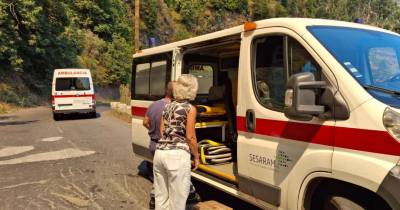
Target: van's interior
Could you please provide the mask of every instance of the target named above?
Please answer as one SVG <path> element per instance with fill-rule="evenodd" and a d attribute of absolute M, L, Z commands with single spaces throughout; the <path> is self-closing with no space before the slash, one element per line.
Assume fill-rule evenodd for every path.
<path fill-rule="evenodd" d="M 206 174 L 233 184 L 237 184 L 236 177 L 237 173 L 236 148 L 237 135 L 236 122 L 236 116 L 238 77 L 238 71 L 240 44 L 240 35 L 228 37 L 193 46 L 186 46 L 184 49 L 182 73 L 191 74 L 197 77 L 199 84 L 198 94 L 194 103 L 197 107 L 198 116 L 197 118 L 196 131 L 199 147 L 205 148 L 201 162 L 200 171 Z"/>

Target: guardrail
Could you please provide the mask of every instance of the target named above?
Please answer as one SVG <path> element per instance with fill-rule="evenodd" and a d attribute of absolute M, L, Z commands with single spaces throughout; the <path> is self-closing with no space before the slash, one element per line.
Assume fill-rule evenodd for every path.
<path fill-rule="evenodd" d="M 121 113 L 127 114 L 131 115 L 131 106 L 124 103 L 118 102 L 110 102 L 110 105 L 111 109 Z"/>

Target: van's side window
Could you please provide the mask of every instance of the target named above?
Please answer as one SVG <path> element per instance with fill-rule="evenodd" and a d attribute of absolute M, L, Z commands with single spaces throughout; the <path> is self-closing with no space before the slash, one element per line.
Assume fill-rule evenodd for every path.
<path fill-rule="evenodd" d="M 302 72 L 310 72 L 314 74 L 316 81 L 320 80 L 321 76 L 321 68 L 308 52 L 298 41 L 290 37 L 288 37 L 288 61 L 289 75 L 291 75 Z"/>
<path fill-rule="evenodd" d="M 167 71 L 167 61 L 163 60 L 165 61 L 160 61 L 152 62 L 151 66 L 150 83 L 150 94 L 153 95 L 158 96 L 162 95 L 161 96 L 165 94 L 165 87 Z"/>
<path fill-rule="evenodd" d="M 135 94 L 148 95 L 149 93 L 149 83 L 150 67 L 150 63 L 142 63 L 144 64 L 139 64 L 136 66 L 135 85 Z"/>
<path fill-rule="evenodd" d="M 255 40 L 254 44 L 255 50 L 254 61 L 253 59 L 254 64 L 255 90 L 260 102 L 261 103 L 268 108 L 281 110 L 284 105 L 285 74 L 284 55 L 284 36 L 270 36 Z"/>
<path fill-rule="evenodd" d="M 135 100 L 157 100 L 163 97 L 165 93 L 165 87 L 167 83 L 171 80 L 171 67 L 172 69 L 171 59 L 172 53 L 169 52 L 146 57 L 135 58 L 134 63 L 132 70 L 132 75 L 133 75 L 131 88 L 131 98 Z"/>
<path fill-rule="evenodd" d="M 213 78 L 214 70 L 212 66 L 207 64 L 194 64 L 190 66 L 188 73 L 193 75 L 197 77 L 199 86 L 197 94 L 208 94 L 209 92 L 210 87 L 213 86 Z"/>
<path fill-rule="evenodd" d="M 256 95 L 260 103 L 267 108 L 279 111 L 283 111 L 284 105 L 285 85 L 288 77 L 294 74 L 302 72 L 309 72 L 313 73 L 317 81 L 321 79 L 321 68 L 303 46 L 296 40 L 290 37 L 281 35 L 277 35 L 275 36 L 269 36 L 255 39 L 253 43 L 253 82 Z M 286 60 L 288 64 L 284 64 Z"/>

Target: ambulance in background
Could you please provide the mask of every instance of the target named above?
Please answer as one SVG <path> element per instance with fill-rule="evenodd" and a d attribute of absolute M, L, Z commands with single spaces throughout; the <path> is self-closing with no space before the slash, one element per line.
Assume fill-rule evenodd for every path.
<path fill-rule="evenodd" d="M 59 120 L 62 115 L 67 114 L 85 114 L 91 117 L 96 117 L 96 100 L 94 88 L 92 79 L 91 74 L 89 69 L 58 69 L 54 70 L 52 86 L 52 94 L 51 98 L 52 104 L 53 116 L 54 120 Z"/>
<path fill-rule="evenodd" d="M 149 104 L 163 96 L 164 88 L 168 81 L 175 80 L 182 74 L 193 74 L 199 79 L 199 90 L 194 105 L 215 108 L 224 105 L 225 115 L 213 118 L 197 117 L 196 134 L 199 142 L 212 140 L 229 148 L 233 159 L 222 164 L 215 158 L 227 156 L 205 148 L 198 170 L 192 172 L 192 177 L 208 185 L 226 192 L 266 209 L 311 210 L 340 209 L 362 210 L 369 209 L 384 210 L 389 209 L 400 210 L 400 35 L 390 31 L 362 24 L 320 19 L 278 18 L 251 22 L 232 28 L 140 51 L 133 55 L 132 84 L 132 136 L 134 153 L 152 162 L 147 131 L 141 124 Z M 215 113 L 206 111 L 210 116 Z M 197 111 L 205 110 L 198 107 Z"/>

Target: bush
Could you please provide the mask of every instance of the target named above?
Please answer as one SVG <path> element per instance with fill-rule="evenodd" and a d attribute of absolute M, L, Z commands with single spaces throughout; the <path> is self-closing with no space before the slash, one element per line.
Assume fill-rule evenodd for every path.
<path fill-rule="evenodd" d="M 9 103 L 17 105 L 24 105 L 24 100 L 19 97 L 15 92 L 13 88 L 8 85 L 5 84 L 5 83 L 1 83 L 3 84 L 0 84 L 0 102 L 2 102 Z"/>
<path fill-rule="evenodd" d="M 5 114 L 9 112 L 12 108 L 12 106 L 6 103 L 4 103 L 0 102 L 0 114 Z"/>

